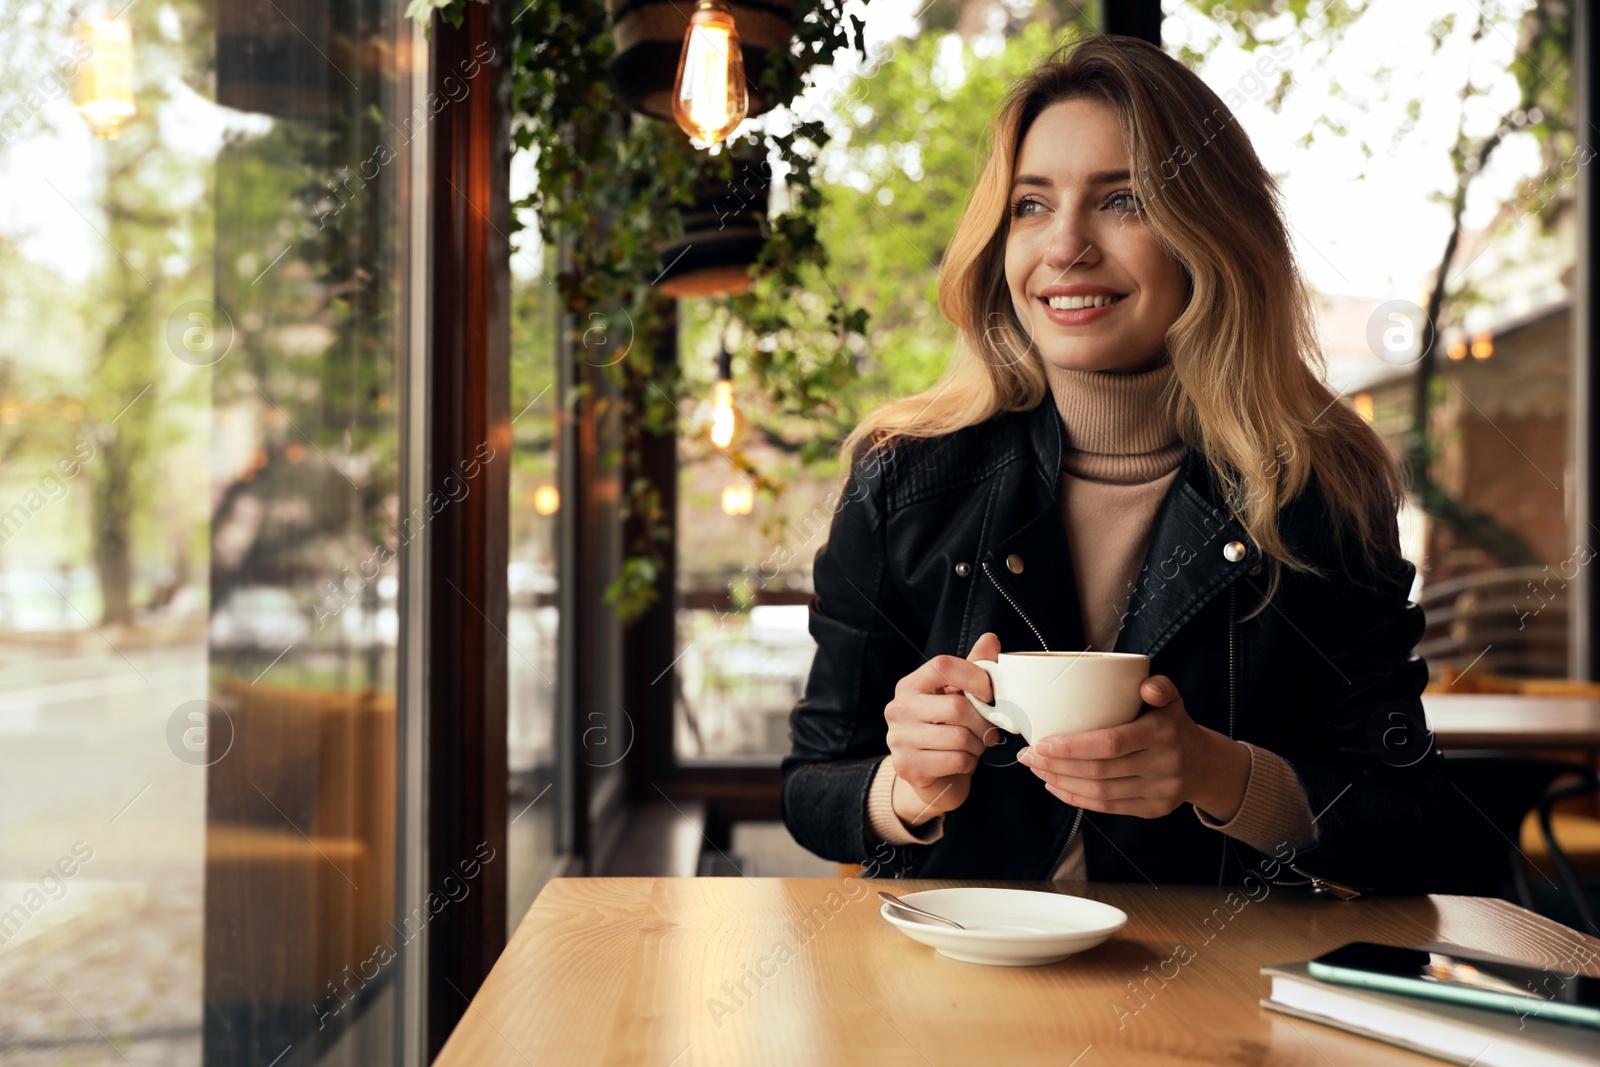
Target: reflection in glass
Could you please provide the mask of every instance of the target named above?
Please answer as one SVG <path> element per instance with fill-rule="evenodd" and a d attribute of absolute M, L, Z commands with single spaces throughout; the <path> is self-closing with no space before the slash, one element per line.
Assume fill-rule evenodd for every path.
<path fill-rule="evenodd" d="M 215 299 L 237 332 L 236 353 L 213 370 L 212 698 L 232 726 L 237 753 L 210 766 L 207 791 L 205 1044 L 208 1061 L 266 1063 L 290 1044 L 329 1046 L 383 1000 L 401 953 L 414 951 L 424 916 L 395 923 L 395 698 L 399 553 L 431 515 L 426 508 L 401 516 L 399 501 L 399 280 L 404 256 L 399 162 L 410 134 L 386 59 L 391 36 L 404 30 L 391 4 L 291 5 L 280 10 L 227 1 L 219 12 L 219 49 L 238 54 L 239 64 L 218 66 L 218 99 L 271 117 L 262 133 L 232 138 L 216 160 Z"/>
<path fill-rule="evenodd" d="M 390 1062 L 394 974 L 421 926 L 396 908 L 396 678 L 398 555 L 408 535 L 398 496 L 405 197 L 406 144 L 426 118 L 411 119 L 401 55 L 415 46 L 399 0 L 330 5 L 298 0 L 175 0 L 122 7 L 123 37 L 81 36 L 76 4 L 6 5 L 8 53 L 0 63 L 0 186 L 0 528 L 0 1000 L 24 1009 L 0 1013 L 0 1050 L 23 1049 L 37 1061 L 232 1065 Z"/>

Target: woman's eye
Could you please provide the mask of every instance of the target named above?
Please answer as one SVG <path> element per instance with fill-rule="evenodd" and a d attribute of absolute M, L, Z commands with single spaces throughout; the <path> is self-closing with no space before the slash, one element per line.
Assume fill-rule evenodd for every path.
<path fill-rule="evenodd" d="M 1028 217 L 1023 209 L 1029 206 L 1042 206 L 1037 201 L 1030 198 L 1024 198 L 1013 202 L 1011 210 L 1011 214 L 1015 217 Z"/>
<path fill-rule="evenodd" d="M 1131 190 L 1123 190 L 1112 194 L 1108 199 L 1107 204 L 1114 210 L 1124 213 L 1131 213 L 1141 211 L 1143 206 L 1141 201 L 1137 198 Z"/>

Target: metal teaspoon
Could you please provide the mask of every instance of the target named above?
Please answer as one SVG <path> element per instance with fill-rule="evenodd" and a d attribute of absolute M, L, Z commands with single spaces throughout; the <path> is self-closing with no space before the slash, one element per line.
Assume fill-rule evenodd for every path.
<path fill-rule="evenodd" d="M 947 924 L 957 929 L 966 929 L 965 927 L 953 920 L 907 903 L 890 892 L 880 890 L 878 896 L 884 901 L 902 910 Z"/>

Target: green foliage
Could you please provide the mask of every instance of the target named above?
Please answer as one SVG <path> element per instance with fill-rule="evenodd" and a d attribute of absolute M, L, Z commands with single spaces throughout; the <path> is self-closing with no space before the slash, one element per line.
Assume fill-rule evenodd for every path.
<path fill-rule="evenodd" d="M 164 20 L 175 16 L 181 26 L 201 23 L 198 0 L 175 0 L 163 8 L 132 8 L 124 13 L 137 43 L 139 113 L 116 140 L 90 142 L 80 180 L 65 179 L 49 165 L 60 154 L 48 146 L 40 153 L 38 195 L 55 204 L 44 212 L 17 214 L 0 239 L 0 303 L 6 318 L 29 325 L 0 343 L 0 460 L 20 485 L 35 481 L 81 447 L 91 457 L 69 484 L 81 522 L 59 512 L 41 520 L 15 550 L 33 566 L 70 568 L 88 558 L 97 570 L 101 621 L 126 623 L 134 610 L 136 564 L 152 555 L 181 572 L 194 548 L 172 530 L 172 502 L 162 497 L 176 479 L 157 459 L 196 437 L 189 417 L 204 394 L 167 349 L 163 329 L 169 311 L 210 274 L 209 243 L 212 198 L 203 160 L 163 141 L 160 118 L 170 113 L 174 85 L 191 67 L 190 43 L 163 30 Z M 62 114 L 67 144 L 85 136 L 81 121 L 69 108 L 45 109 L 46 100 L 62 96 L 76 38 L 73 12 L 64 5 L 0 2 L 12 48 L 0 59 L 0 95 L 6 115 L 0 146 L 15 177 L 30 171 L 30 142 Z M 58 273 L 49 256 L 33 258 L 27 243 L 61 236 L 46 229 L 73 212 L 82 219 L 82 274 Z"/>
<path fill-rule="evenodd" d="M 1275 44 L 1282 39 L 1275 31 L 1262 36 L 1260 31 L 1264 24 L 1274 23 L 1280 16 L 1287 15 L 1297 33 L 1312 34 L 1330 43 L 1336 40 L 1372 6 L 1370 0 L 1341 0 L 1331 3 L 1320 0 L 1186 0 L 1188 5 L 1208 17 L 1214 29 L 1211 44 L 1226 38 L 1247 51 Z M 1180 59 L 1197 67 L 1211 48 L 1194 51 L 1195 62 L 1190 63 L 1190 56 L 1180 55 Z"/>
<path fill-rule="evenodd" d="M 539 18 L 517 18 L 513 25 L 513 138 L 516 148 L 534 154 L 538 184 L 517 207 L 534 210 L 546 245 L 571 249 L 566 268 L 553 279 L 571 330 L 567 350 L 605 373 L 620 389 L 625 408 L 620 414 L 625 469 L 636 469 L 642 431 L 675 425 L 681 370 L 655 358 L 663 325 L 661 298 L 651 285 L 663 267 L 656 247 L 683 232 L 682 212 L 697 186 L 711 181 L 732 187 L 743 169 L 770 155 L 790 163 L 791 210 L 767 223 L 768 240 L 758 267 L 767 292 L 782 300 L 801 288 L 817 289 L 817 274 L 828 266 L 816 232 L 822 201 L 814 188 L 809 161 L 827 140 L 820 123 L 699 152 L 675 126 L 622 110 L 611 93 L 606 70 L 614 50 L 605 8 L 599 0 L 545 6 Z M 865 314 L 837 300 L 819 313 L 830 329 L 806 333 L 803 344 L 756 368 L 757 384 L 771 386 L 789 407 L 823 404 L 849 373 L 849 339 L 865 328 Z M 798 96 L 810 67 L 829 63 L 861 28 L 843 16 L 841 0 L 801 0 L 795 12 L 793 48 L 775 53 L 759 87 L 771 98 L 783 102 Z M 664 540 L 656 489 L 638 478 L 628 485 L 622 512 L 641 521 L 617 582 L 608 593 L 622 618 L 631 619 L 655 601 Z M 427 19 L 434 11 L 459 26 L 466 0 L 417 0 L 407 14 Z M 626 357 L 595 358 L 622 347 Z"/>
<path fill-rule="evenodd" d="M 460 27 L 464 21 L 466 0 L 410 0 L 405 14 L 407 18 L 413 19 L 431 27 L 431 17 L 435 11 L 454 26 Z M 485 3 L 490 0 L 478 0 Z"/>

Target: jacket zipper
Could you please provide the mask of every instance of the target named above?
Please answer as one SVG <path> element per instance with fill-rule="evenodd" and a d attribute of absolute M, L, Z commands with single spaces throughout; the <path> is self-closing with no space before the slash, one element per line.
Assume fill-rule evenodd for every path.
<path fill-rule="evenodd" d="M 1233 740 L 1236 718 L 1236 666 L 1235 611 L 1236 605 L 1237 581 L 1229 586 L 1228 645 L 1229 687 L 1229 714 L 1228 737 Z M 1222 858 L 1219 867 L 1218 886 L 1222 885 L 1224 881 L 1229 844 L 1225 835 L 1222 842 Z"/>
<path fill-rule="evenodd" d="M 1233 738 L 1235 728 L 1236 698 L 1235 664 L 1236 660 L 1235 631 L 1235 613 L 1237 582 L 1229 587 L 1229 602 L 1228 637 L 1229 643 L 1229 721 L 1228 738 Z"/>
<path fill-rule="evenodd" d="M 985 571 L 1002 595 L 1023 619 L 1034 633 L 1045 651 L 1051 651 L 1038 628 L 997 578 L 991 569 L 990 561 L 985 560 L 982 565 Z M 1050 878 L 1066 856 L 1077 833 L 1084 815 L 1084 808 L 1078 807 L 1074 820 L 1066 841 L 1045 874 L 1046 879 Z"/>
<path fill-rule="evenodd" d="M 1046 873 L 1046 879 L 1051 878 L 1066 856 L 1075 837 L 1084 814 L 1084 810 L 1080 807 L 1077 812 L 1066 842 Z"/>
<path fill-rule="evenodd" d="M 991 569 L 991 561 L 985 560 L 982 565 L 985 572 L 1003 596 L 1026 622 L 1039 641 L 1044 651 L 1051 651 L 1044 639 L 1041 632 L 1012 596 L 1000 582 Z"/>

